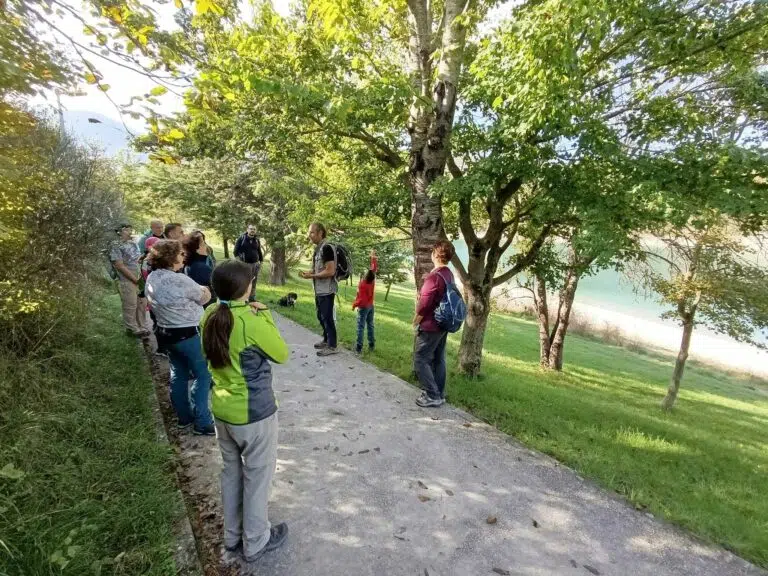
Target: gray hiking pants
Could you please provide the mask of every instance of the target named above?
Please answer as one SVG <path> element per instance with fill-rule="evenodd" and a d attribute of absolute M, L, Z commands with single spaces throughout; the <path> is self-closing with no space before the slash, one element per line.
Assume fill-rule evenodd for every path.
<path fill-rule="evenodd" d="M 445 398 L 446 373 L 446 346 L 448 333 L 444 331 L 434 332 L 427 332 L 419 330 L 416 337 L 414 360 L 414 369 L 422 388 L 431 399 Z"/>
<path fill-rule="evenodd" d="M 221 476 L 221 487 L 224 524 L 224 543 L 226 547 L 234 547 L 242 540 L 245 557 L 254 555 L 266 545 L 270 537 L 270 524 L 267 511 L 271 482 L 275 471 L 278 433 L 278 419 L 276 413 L 266 419 L 246 425 L 233 425 L 215 419 L 216 433 L 223 461 Z"/>

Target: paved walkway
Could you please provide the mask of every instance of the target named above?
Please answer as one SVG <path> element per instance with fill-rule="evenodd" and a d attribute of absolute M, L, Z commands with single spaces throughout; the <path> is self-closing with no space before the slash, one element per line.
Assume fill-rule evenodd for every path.
<path fill-rule="evenodd" d="M 415 406 L 416 388 L 345 353 L 319 360 L 311 346 L 318 337 L 291 321 L 278 317 L 278 323 L 293 352 L 289 363 L 275 369 L 275 388 L 280 400 L 280 444 L 270 512 L 273 521 L 288 521 L 291 535 L 285 548 L 264 558 L 251 574 L 298 576 L 435 576 L 600 574 L 604 575 L 693 576 L 757 575 L 766 573 L 723 550 L 703 544 L 682 532 L 631 508 L 621 500 L 581 479 L 577 474 L 450 406 L 426 410 Z M 219 467 L 212 464 L 201 467 L 200 491 L 216 491 Z M 216 459 L 215 442 L 204 440 L 203 452 Z"/>

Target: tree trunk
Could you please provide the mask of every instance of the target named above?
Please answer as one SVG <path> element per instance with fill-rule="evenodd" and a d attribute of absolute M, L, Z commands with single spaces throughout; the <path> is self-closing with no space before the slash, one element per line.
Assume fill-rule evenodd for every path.
<path fill-rule="evenodd" d="M 661 404 L 662 409 L 666 411 L 671 409 L 675 403 L 683 376 L 686 363 L 688 358 L 691 339 L 694 327 L 694 311 L 686 316 L 683 322 L 683 333 L 680 348 L 678 353 L 672 378 L 665 397 Z"/>
<path fill-rule="evenodd" d="M 444 237 L 441 203 L 442 199 L 429 193 L 430 185 L 445 172 L 455 111 L 457 89 L 466 36 L 465 24 L 460 17 L 470 4 L 461 0 L 445 0 L 443 7 L 441 37 L 436 79 L 434 75 L 435 63 L 433 59 L 434 50 L 433 19 L 429 3 L 425 0 L 408 0 L 410 33 L 409 48 L 410 55 L 409 70 L 411 84 L 416 95 L 412 100 L 408 125 L 410 140 L 408 182 L 412 197 L 411 227 L 414 258 L 414 276 L 417 288 L 421 288 L 425 276 L 433 267 L 430 256 L 434 243 Z M 426 100 L 431 100 L 431 106 L 424 106 Z"/>
<path fill-rule="evenodd" d="M 269 283 L 272 285 L 285 285 L 286 281 L 286 250 L 283 244 L 278 242 L 272 248 L 270 274 Z"/>
<path fill-rule="evenodd" d="M 580 276 L 578 272 L 570 271 L 567 276 L 565 284 L 560 294 L 560 299 L 558 309 L 558 321 L 553 335 L 551 339 L 551 345 L 549 355 L 549 368 L 554 370 L 561 371 L 563 364 L 563 352 L 565 339 L 569 324 L 570 316 Z"/>
<path fill-rule="evenodd" d="M 388 297 L 392 286 L 392 282 L 388 282 L 386 286 L 386 291 L 384 299 L 385 303 L 388 299 Z"/>
<path fill-rule="evenodd" d="M 477 376 L 480 370 L 484 338 L 487 322 L 491 307 L 490 303 L 491 287 L 487 285 L 483 286 L 470 285 L 468 289 L 467 316 L 464 325 L 459 352 L 459 362 L 461 371 L 471 377 Z"/>
<path fill-rule="evenodd" d="M 549 313 L 546 286 L 546 282 L 542 277 L 537 275 L 535 279 L 534 308 L 535 306 L 539 327 L 540 357 L 540 365 L 543 367 L 549 367 L 549 361 L 551 345 L 549 322 Z"/>
<path fill-rule="evenodd" d="M 229 252 L 228 239 L 224 236 L 222 236 L 223 244 L 224 258 L 227 259 L 229 258 Z"/>

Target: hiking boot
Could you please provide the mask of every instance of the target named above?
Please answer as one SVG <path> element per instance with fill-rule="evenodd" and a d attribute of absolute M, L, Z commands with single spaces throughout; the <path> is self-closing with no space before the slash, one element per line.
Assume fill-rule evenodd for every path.
<path fill-rule="evenodd" d="M 335 348 L 332 348 L 327 346 L 317 351 L 317 356 L 323 357 L 337 354 L 338 353 L 338 349 L 334 347 Z"/>
<path fill-rule="evenodd" d="M 272 526 L 270 530 L 270 538 L 267 544 L 263 548 L 253 555 L 245 557 L 246 562 L 250 563 L 255 561 L 262 557 L 267 552 L 275 550 L 284 544 L 288 534 L 288 527 L 286 523 L 282 523 L 275 526 Z"/>
<path fill-rule="evenodd" d="M 242 541 L 243 540 L 239 540 L 235 545 L 229 546 L 225 544 L 224 548 L 228 552 L 232 553 L 236 553 L 240 552 L 243 546 Z"/>
<path fill-rule="evenodd" d="M 200 436 L 216 436 L 216 431 L 214 425 L 209 425 L 202 428 L 195 426 L 193 428 L 193 434 Z"/>
<path fill-rule="evenodd" d="M 434 399 L 429 397 L 424 391 L 416 400 L 416 404 L 421 407 L 439 407 L 446 402 L 441 398 Z"/>
<path fill-rule="evenodd" d="M 188 429 L 192 426 L 193 422 L 192 421 L 188 422 L 186 422 L 178 421 L 176 427 L 179 431 L 184 431 Z"/>
<path fill-rule="evenodd" d="M 322 341 L 314 344 L 314 348 L 318 350 L 324 349 L 328 347 L 328 345 L 326 341 Z"/>

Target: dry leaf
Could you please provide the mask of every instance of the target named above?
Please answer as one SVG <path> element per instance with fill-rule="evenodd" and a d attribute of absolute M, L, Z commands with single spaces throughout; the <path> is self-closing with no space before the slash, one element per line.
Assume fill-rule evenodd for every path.
<path fill-rule="evenodd" d="M 534 519 L 533 518 L 532 523 L 533 527 L 535 528 L 539 528 L 539 523 Z"/>
<path fill-rule="evenodd" d="M 427 490 L 428 488 L 423 482 L 419 480 L 417 483 L 420 488 Z"/>
<path fill-rule="evenodd" d="M 463 426 L 468 428 L 472 426 L 472 424 L 470 423 L 464 423 Z"/>
<path fill-rule="evenodd" d="M 454 495 L 454 492 L 452 490 L 448 489 L 446 489 L 445 492 L 447 495 L 452 496 Z"/>
<path fill-rule="evenodd" d="M 431 500 L 431 498 L 427 496 L 423 495 L 418 495 L 418 499 L 422 502 L 426 502 L 430 500 Z"/>
<path fill-rule="evenodd" d="M 496 524 L 497 522 L 497 517 L 493 516 L 489 516 L 486 520 L 487 524 L 492 525 Z"/>
<path fill-rule="evenodd" d="M 492 570 L 493 572 L 502 576 L 510 576 L 510 571 L 503 569 L 495 567 Z"/>

